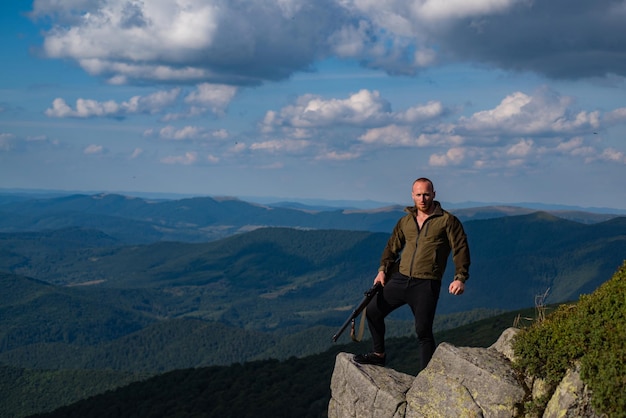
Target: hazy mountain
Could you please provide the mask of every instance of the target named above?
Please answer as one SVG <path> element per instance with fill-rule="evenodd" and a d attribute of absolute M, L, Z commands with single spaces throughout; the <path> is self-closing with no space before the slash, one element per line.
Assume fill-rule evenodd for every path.
<path fill-rule="evenodd" d="M 400 205 L 356 210 L 282 202 L 274 206 L 226 198 L 151 199 L 107 194 L 93 195 L 0 196 L 0 352 L 0 364 L 12 365 L 0 370 L 26 385 L 37 374 L 14 368 L 116 370 L 127 374 L 105 376 L 102 382 L 127 381 L 133 372 L 155 373 L 180 368 L 230 364 L 258 359 L 298 357 L 320 352 L 331 346 L 330 338 L 371 285 L 383 247 L 396 220 L 404 214 Z M 440 330 L 513 309 L 532 307 L 536 296 L 547 292 L 549 304 L 577 299 L 581 293 L 590 293 L 613 274 L 626 257 L 626 217 L 572 210 L 549 213 L 522 207 L 496 205 L 488 207 L 451 208 L 464 222 L 472 253 L 471 277 L 464 295 L 456 298 L 442 291 L 436 323 Z M 402 309 L 388 320 L 391 335 L 409 335 L 413 332 L 408 309 Z M 76 374 L 54 374 L 53 378 L 76 384 Z M 450 265 L 443 283 L 446 287 L 453 271 Z"/>
<path fill-rule="evenodd" d="M 175 362 L 158 356 L 175 350 L 177 340 L 191 338 L 194 347 L 209 347 L 208 341 L 217 336 L 229 352 L 228 362 L 266 356 L 310 354 L 329 347 L 331 336 L 371 284 L 388 234 L 362 231 L 304 230 L 289 228 L 263 228 L 207 243 L 160 242 L 146 245 L 120 246 L 100 231 L 73 229 L 50 232 L 0 234 L 0 267 L 3 292 L 0 301 L 0 362 L 32 367 L 74 364 L 100 366 L 105 352 L 114 357 L 145 358 L 144 368 L 165 368 Z M 564 220 L 542 212 L 528 215 L 465 222 L 472 253 L 471 277 L 463 297 L 453 297 L 443 290 L 438 310 L 440 316 L 480 310 L 491 312 L 534 306 L 536 296 L 549 291 L 548 303 L 576 300 L 581 293 L 590 293 L 617 269 L 626 255 L 626 217 L 590 225 Z M 189 353 L 185 365 L 204 364 L 202 351 Z M 203 327 L 200 322 L 171 322 L 182 319 L 197 320 L 210 324 L 207 333 L 193 334 L 190 329 Z M 391 318 L 398 321 L 411 319 L 407 308 Z M 116 360 L 121 368 L 139 361 Z M 453 273 L 450 267 L 443 282 L 446 287 Z M 136 346 L 145 347 L 144 351 L 134 352 Z M 311 341 L 310 334 L 322 336 Z"/>

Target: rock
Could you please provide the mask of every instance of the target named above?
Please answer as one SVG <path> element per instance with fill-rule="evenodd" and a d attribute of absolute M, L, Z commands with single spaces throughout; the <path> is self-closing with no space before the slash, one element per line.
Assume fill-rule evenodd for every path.
<path fill-rule="evenodd" d="M 545 379 L 536 378 L 531 380 L 530 378 L 529 387 L 531 387 L 532 398 L 537 399 L 542 398 L 549 395 L 554 388 L 547 384 Z"/>
<path fill-rule="evenodd" d="M 599 418 L 602 416 L 595 413 L 591 405 L 590 394 L 588 388 L 580 378 L 580 368 L 578 364 L 574 369 L 569 369 L 564 377 L 559 384 L 549 402 L 543 415 L 543 418 Z"/>
<path fill-rule="evenodd" d="M 370 365 L 359 365 L 352 360 L 353 354 L 339 353 L 336 358 L 335 368 L 331 381 L 331 399 L 328 412 L 328 418 L 344 418 L 389 417 L 400 418 L 405 416 L 406 403 L 405 394 L 412 385 L 414 377 L 391 369 Z"/>
<path fill-rule="evenodd" d="M 505 330 L 494 344 L 488 348 L 493 349 L 502 354 L 512 362 L 513 362 L 515 357 L 512 344 L 514 337 L 519 333 L 519 329 L 511 327 Z"/>
<path fill-rule="evenodd" d="M 524 387 L 517 379 L 510 362 L 505 356 L 494 349 L 467 347 L 459 348 L 447 343 L 440 343 L 427 368 L 418 375 L 407 395 L 407 418 L 428 417 L 511 417 L 516 415 L 526 393 Z"/>
<path fill-rule="evenodd" d="M 468 417 L 500 418 L 521 416 L 521 406 L 532 396 L 536 397 L 548 395 L 551 390 L 541 380 L 523 376 L 518 379 L 511 363 L 514 355 L 511 343 L 518 330 L 510 328 L 503 332 L 498 341 L 488 348 L 456 347 L 447 343 L 441 343 L 437 348 L 428 366 L 416 377 L 404 374 L 389 368 L 357 364 L 352 360 L 353 354 L 338 353 L 331 382 L 331 398 L 328 411 L 328 418 L 433 418 Z M 552 396 L 542 418 L 570 417 L 601 418 L 592 410 L 589 389 L 581 381 L 578 367 L 569 371 Z"/>

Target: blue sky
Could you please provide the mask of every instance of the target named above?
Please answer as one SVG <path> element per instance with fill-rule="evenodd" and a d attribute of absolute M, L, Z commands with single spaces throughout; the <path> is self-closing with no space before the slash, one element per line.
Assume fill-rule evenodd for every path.
<path fill-rule="evenodd" d="M 0 188 L 163 193 L 373 201 L 410 204 L 410 182 L 425 175 L 434 181 L 439 201 L 528 202 L 626 209 L 626 29 L 626 1 L 588 0 L 167 0 L 38 0 L 1 2 L 0 9 Z"/>

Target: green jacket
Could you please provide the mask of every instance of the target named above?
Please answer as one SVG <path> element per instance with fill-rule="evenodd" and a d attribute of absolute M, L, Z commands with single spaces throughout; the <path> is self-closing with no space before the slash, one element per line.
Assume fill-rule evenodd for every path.
<path fill-rule="evenodd" d="M 382 255 L 379 270 L 389 273 L 398 268 L 400 272 L 406 276 L 414 278 L 439 280 L 443 277 L 449 255 L 452 251 L 455 270 L 454 280 L 466 281 L 469 277 L 470 256 L 467 238 L 461 223 L 455 216 L 442 209 L 440 203 L 435 201 L 435 211 L 423 224 L 421 231 L 418 227 L 416 218 L 417 208 L 408 206 L 404 211 L 409 212 L 397 222 Z M 399 258 L 399 266 L 397 262 Z"/>

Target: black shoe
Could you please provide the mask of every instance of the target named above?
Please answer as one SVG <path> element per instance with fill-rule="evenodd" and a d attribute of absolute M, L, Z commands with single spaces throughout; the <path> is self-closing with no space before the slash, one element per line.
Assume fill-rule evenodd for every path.
<path fill-rule="evenodd" d="M 356 363 L 363 364 L 370 364 L 380 366 L 385 366 L 385 356 L 382 357 L 374 353 L 369 353 L 365 354 L 360 354 L 354 355 L 353 359 Z"/>

